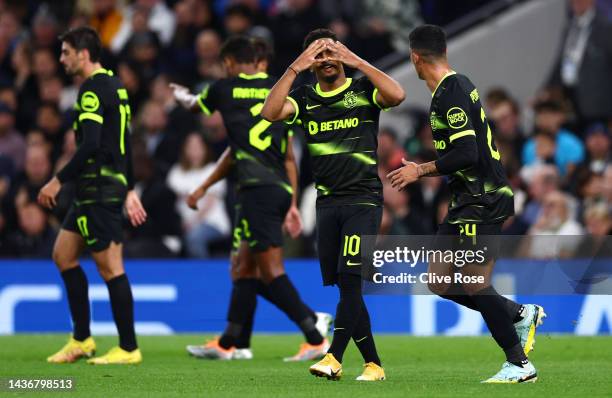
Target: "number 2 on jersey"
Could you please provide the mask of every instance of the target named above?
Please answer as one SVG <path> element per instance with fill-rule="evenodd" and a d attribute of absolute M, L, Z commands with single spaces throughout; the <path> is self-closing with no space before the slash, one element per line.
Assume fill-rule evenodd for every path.
<path fill-rule="evenodd" d="M 249 143 L 256 148 L 262 151 L 266 150 L 271 144 L 272 138 L 271 134 L 262 139 L 262 135 L 268 128 L 271 124 L 268 120 L 262 119 L 252 127 L 249 131 Z M 260 115 L 264 104 L 260 102 L 251 107 L 250 111 L 253 117 Z"/>

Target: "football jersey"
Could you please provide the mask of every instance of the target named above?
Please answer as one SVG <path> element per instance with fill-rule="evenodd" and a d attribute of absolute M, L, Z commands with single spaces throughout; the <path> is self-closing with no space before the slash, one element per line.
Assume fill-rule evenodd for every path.
<path fill-rule="evenodd" d="M 241 74 L 236 77 L 220 79 L 204 89 L 197 97 L 197 101 L 203 113 L 210 115 L 217 110 L 221 113 L 228 133 L 229 141 L 236 167 L 235 172 L 239 189 L 251 186 L 279 185 L 291 193 L 292 189 L 289 183 L 286 171 L 285 164 L 288 137 L 291 133 L 282 122 L 271 123 L 261 117 L 261 112 L 266 97 L 275 81 L 265 73 L 261 72 L 253 75 Z"/>
<path fill-rule="evenodd" d="M 430 110 L 430 120 L 435 148 L 439 156 L 443 156 L 452 149 L 459 139 L 475 139 L 478 150 L 478 163 L 449 175 L 448 180 L 452 195 L 447 218 L 448 223 L 497 223 L 514 214 L 513 194 L 500 161 L 500 155 L 495 145 L 489 125 L 476 88 L 466 76 L 452 72 L 443 78 L 433 93 Z"/>
<path fill-rule="evenodd" d="M 82 124 L 86 119 L 101 124 L 101 132 L 99 145 L 95 153 L 89 158 L 76 180 L 76 204 L 101 203 L 122 203 L 128 190 L 128 162 L 131 157 L 129 153 L 129 125 L 131 114 L 127 92 L 119 78 L 115 77 L 112 72 L 105 69 L 98 69 L 82 83 L 74 108 L 79 113 L 73 124 L 77 146 L 82 143 L 84 135 Z"/>
<path fill-rule="evenodd" d="M 300 123 L 305 134 L 308 151 L 311 158 L 312 171 L 318 193 L 317 206 L 352 204 L 364 204 L 377 206 L 382 204 L 382 184 L 378 175 L 377 142 L 380 108 L 376 101 L 377 90 L 366 77 L 357 79 L 347 78 L 345 83 L 333 91 L 323 92 L 318 85 L 304 85 L 291 92 L 288 98 L 294 105 L 295 112 L 289 123 Z"/>

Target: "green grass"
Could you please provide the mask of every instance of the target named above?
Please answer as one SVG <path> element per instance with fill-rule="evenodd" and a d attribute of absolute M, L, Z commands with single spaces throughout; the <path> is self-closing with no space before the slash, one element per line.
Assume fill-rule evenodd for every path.
<path fill-rule="evenodd" d="M 578 337 L 540 336 L 531 358 L 538 370 L 539 380 L 536 384 L 513 385 L 481 385 L 479 381 L 495 373 L 504 359 L 491 338 L 417 338 L 408 336 L 386 335 L 377 336 L 378 347 L 388 379 L 381 383 L 360 383 L 353 380 L 361 372 L 361 358 L 352 344 L 344 358 L 344 378 L 338 382 L 313 377 L 307 371 L 308 363 L 282 363 L 282 357 L 294 353 L 302 339 L 297 335 L 256 335 L 253 340 L 254 360 L 217 362 L 188 358 L 184 345 L 204 341 L 201 336 L 181 335 L 169 337 L 140 337 L 139 341 L 145 362 L 137 366 L 89 366 L 84 361 L 69 365 L 52 365 L 45 362 L 45 357 L 60 347 L 67 337 L 62 335 L 20 335 L 0 337 L 0 377 L 74 377 L 76 392 L 64 395 L 93 397 L 176 396 L 308 397 L 412 397 L 540 397 L 612 397 L 612 337 Z M 114 337 L 98 337 L 98 352 L 104 352 L 117 342 Z M 59 397 L 64 394 L 32 392 L 26 395 Z"/>

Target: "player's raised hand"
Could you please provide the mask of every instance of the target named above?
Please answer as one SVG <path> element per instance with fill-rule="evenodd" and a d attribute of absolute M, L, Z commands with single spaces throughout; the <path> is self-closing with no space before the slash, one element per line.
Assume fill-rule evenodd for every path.
<path fill-rule="evenodd" d="M 363 59 L 358 56 L 350 50 L 342 43 L 338 41 L 334 41 L 330 40 L 328 43 L 328 48 L 332 54 L 328 57 L 327 57 L 321 62 L 330 61 L 337 61 L 342 63 L 352 68 L 357 68 L 363 63 Z"/>
<path fill-rule="evenodd" d="M 283 230 L 289 234 L 292 239 L 296 239 L 300 235 L 302 231 L 302 222 L 300 214 L 298 208 L 295 206 L 291 206 L 286 215 L 283 225 Z"/>
<path fill-rule="evenodd" d="M 190 109 L 196 104 L 197 98 L 196 96 L 190 93 L 188 88 L 184 86 L 180 85 L 176 83 L 170 83 L 169 86 L 173 91 L 174 98 L 184 107 Z"/>
<path fill-rule="evenodd" d="M 402 163 L 405 165 L 389 173 L 386 177 L 391 180 L 392 187 L 402 190 L 408 185 L 418 180 L 419 179 L 418 170 L 418 166 L 416 163 L 408 161 L 402 157 Z"/>
<path fill-rule="evenodd" d="M 197 203 L 206 193 L 206 189 L 204 189 L 200 187 L 192 192 L 186 199 L 186 202 L 189 208 L 193 210 L 198 210 Z"/>
<path fill-rule="evenodd" d="M 130 223 L 135 227 L 142 225 L 146 220 L 147 214 L 138 196 L 134 190 L 130 190 L 127 194 L 125 204 L 125 209 L 127 213 Z"/>
<path fill-rule="evenodd" d="M 57 177 L 53 177 L 45 186 L 43 186 L 39 192 L 37 199 L 40 205 L 46 208 L 51 209 L 56 206 L 56 197 L 59 192 L 61 188 L 61 183 Z"/>
<path fill-rule="evenodd" d="M 311 43 L 296 59 L 290 66 L 295 72 L 299 73 L 308 69 L 315 63 L 320 60 L 316 58 L 318 54 L 328 48 L 331 40 L 325 39 L 318 39 Z"/>

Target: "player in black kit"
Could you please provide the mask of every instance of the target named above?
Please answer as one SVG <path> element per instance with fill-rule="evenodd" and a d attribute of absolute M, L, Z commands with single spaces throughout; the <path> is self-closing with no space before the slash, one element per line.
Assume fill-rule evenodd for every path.
<path fill-rule="evenodd" d="M 274 80 L 258 67 L 258 59 L 253 40 L 243 36 L 235 36 L 228 39 L 222 47 L 221 57 L 229 77 L 215 82 L 196 96 L 189 94 L 186 88 L 173 84 L 176 99 L 187 108 L 200 110 L 207 116 L 218 110 L 221 114 L 228 132 L 230 145 L 219 161 L 216 169 L 203 184 L 190 195 L 187 203 L 194 208 L 210 186 L 229 174 L 230 170 L 235 171 L 238 185 L 238 204 L 233 235 L 232 266 L 233 287 L 228 315 L 228 324 L 222 336 L 202 346 L 187 346 L 188 351 L 193 355 L 211 359 L 247 359 L 253 356 L 247 348 L 258 293 L 267 298 L 287 315 L 302 331 L 306 340 L 295 355 L 285 361 L 311 360 L 323 356 L 329 345 L 325 337 L 331 321 L 330 314 L 315 313 L 304 303 L 286 274 L 282 262 L 283 228 L 296 237 L 301 232 L 301 222 L 297 205 L 297 171 L 294 160 L 290 133 L 283 123 L 271 123 L 261 118 L 260 113 Z"/>
<path fill-rule="evenodd" d="M 443 236 L 454 236 L 466 238 L 463 242 L 480 242 L 488 236 L 500 234 L 503 221 L 514 214 L 513 193 L 509 185 L 477 90 L 468 78 L 452 70 L 447 61 L 445 32 L 440 28 L 432 25 L 425 25 L 415 29 L 410 35 L 411 59 L 419 77 L 425 81 L 432 94 L 430 121 L 435 147 L 439 156 L 437 160 L 419 165 L 403 160 L 404 166 L 388 175 L 394 187 L 401 189 L 423 177 L 441 175 L 446 175 L 452 194 L 447 216 L 438 229 L 439 241 L 444 241 Z M 490 278 L 495 258 L 490 258 L 483 264 L 471 264 L 460 269 L 464 275 L 483 276 L 485 283 L 444 284 L 432 283 L 428 286 L 434 293 L 480 312 L 497 343 L 505 352 L 506 360 L 500 372 L 483 382 L 490 383 L 509 383 L 532 382 L 537 379 L 536 370 L 528 360 L 527 355 L 533 347 L 536 327 L 540 325 L 545 314 L 542 307 L 532 304 L 520 305 L 499 295 L 491 285 Z M 429 264 L 429 271 L 440 275 L 459 271 L 451 264 Z"/>
<path fill-rule="evenodd" d="M 397 82 L 356 55 L 338 41 L 334 33 L 326 29 L 316 29 L 305 38 L 304 51 L 287 70 L 271 91 L 261 112 L 268 121 L 287 120 L 291 123 L 301 123 L 304 130 L 317 191 L 317 246 L 324 285 L 338 284 L 341 298 L 337 306 L 333 342 L 326 356 L 319 362 L 309 368 L 313 375 L 336 379 L 342 375 L 342 356 L 352 337 L 366 362 L 364 372 L 356 380 L 374 381 L 384 380 L 385 375 L 378 356 L 371 331 L 369 315 L 362 296 L 361 263 L 361 235 L 377 235 L 382 215 L 382 187 L 377 168 L 377 137 L 380 110 L 397 105 L 404 99 L 404 92 Z M 317 84 L 300 86 L 290 93 L 291 86 L 298 74 L 309 69 L 316 74 Z M 366 76 L 358 79 L 346 78 L 344 65 L 357 69 Z"/>
<path fill-rule="evenodd" d="M 65 284 L 73 323 L 73 333 L 68 342 L 61 350 L 47 359 L 50 363 L 66 363 L 94 355 L 96 347 L 90 332 L 90 319 L 87 278 L 78 262 L 79 257 L 86 248 L 90 250 L 99 272 L 107 284 L 113 315 L 119 334 L 119 346 L 110 350 L 106 355 L 88 360 L 90 364 L 133 364 L 142 362 L 142 356 L 136 342 L 134 327 L 133 300 L 130 284 L 124 270 L 122 256 L 122 210 L 125 205 L 131 223 L 135 226 L 142 224 L 147 217 L 137 195 L 133 190 L 130 141 L 129 136 L 130 109 L 127 92 L 118 78 L 101 66 L 99 59 L 102 48 L 97 32 L 88 27 L 80 27 L 68 31 L 61 36 L 62 50 L 60 61 L 68 74 L 84 78 L 75 107 L 79 114 L 74 124 L 78 149 L 72 158 L 56 176 L 40 190 L 38 201 L 48 209 L 56 206 L 55 198 L 64 183 L 72 181 L 76 184 L 76 195 L 57 238 L 53 251 L 53 259 L 60 271 Z"/>

